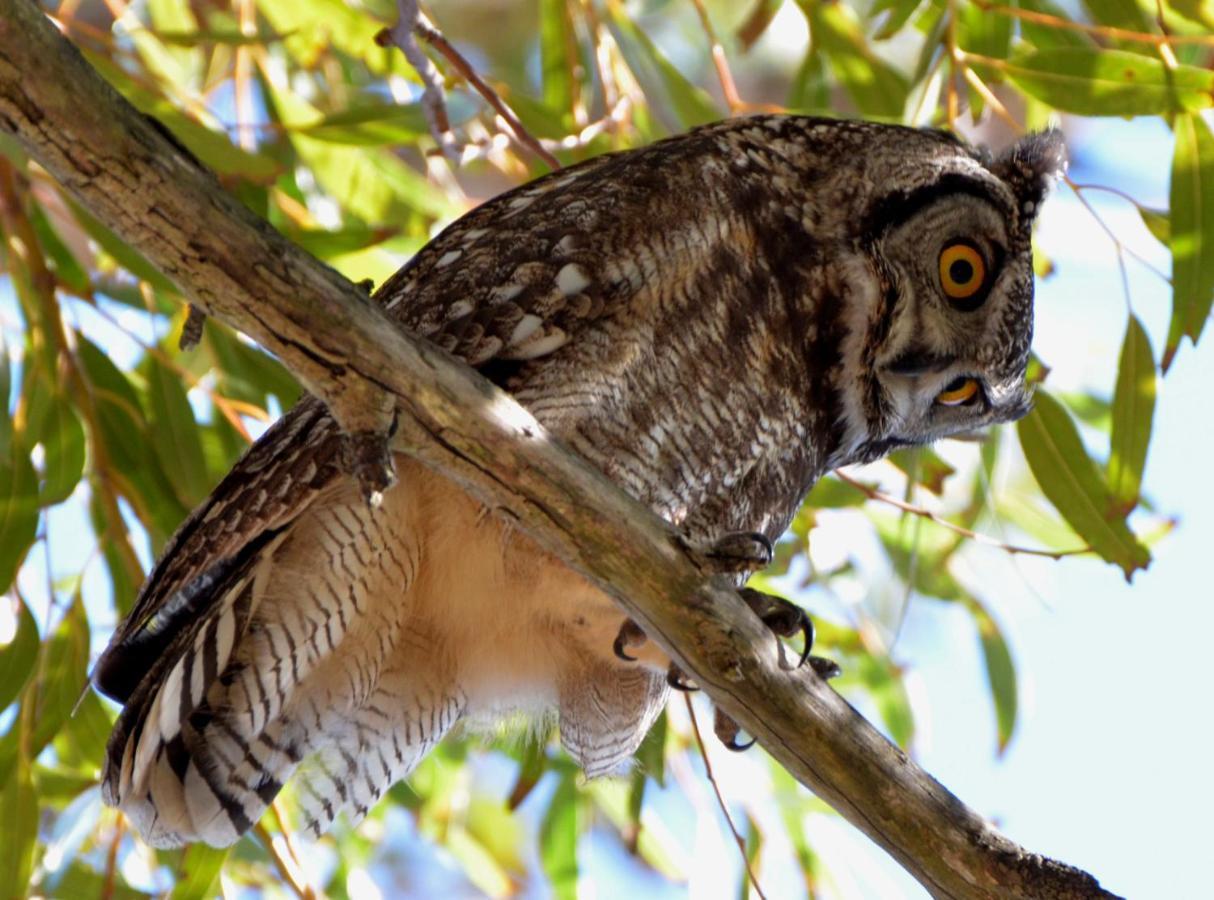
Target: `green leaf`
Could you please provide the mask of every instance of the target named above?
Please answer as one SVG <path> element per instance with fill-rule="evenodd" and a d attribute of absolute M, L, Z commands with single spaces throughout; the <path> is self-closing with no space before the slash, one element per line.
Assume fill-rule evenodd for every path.
<path fill-rule="evenodd" d="M 29 760 L 19 753 L 0 790 L 0 871 L 4 877 L 4 890 L 9 896 L 26 897 L 33 866 L 38 829 L 38 803 L 31 776 Z"/>
<path fill-rule="evenodd" d="M 1138 502 L 1142 477 L 1151 435 L 1156 393 L 1156 375 L 1153 355 L 1147 335 L 1138 319 L 1130 315 L 1120 356 L 1117 381 L 1112 407 L 1111 450 L 1107 468 L 1108 479 L 1114 500 L 1127 514 Z"/>
<path fill-rule="evenodd" d="M 665 749 L 668 726 L 666 712 L 662 711 L 636 751 L 635 757 L 639 770 L 652 779 L 660 786 L 665 786 Z"/>
<path fill-rule="evenodd" d="M 53 875 L 53 880 L 46 881 L 39 885 L 39 892 L 49 897 L 64 898 L 95 898 L 106 897 L 110 900 L 150 900 L 154 895 L 144 893 L 125 883 L 120 877 L 107 879 L 104 874 L 96 871 L 77 858 Z"/>
<path fill-rule="evenodd" d="M 888 457 L 889 461 L 903 472 L 915 483 L 921 485 L 938 497 L 942 494 L 946 480 L 957 471 L 929 447 L 916 447 L 896 451 Z"/>
<path fill-rule="evenodd" d="M 1209 316 L 1214 298 L 1214 137 L 1205 121 L 1198 115 L 1178 116 L 1174 124 L 1175 148 L 1171 173 L 1170 200 L 1170 243 L 1173 273 L 1173 313 L 1161 367 L 1166 373 L 1178 348 L 1182 336 L 1187 335 L 1196 344 Z"/>
<path fill-rule="evenodd" d="M 1007 642 L 995 620 L 977 601 L 971 600 L 967 605 L 976 623 L 995 713 L 997 730 L 997 754 L 1003 755 L 1015 731 L 1018 707 L 1018 695 L 1015 665 Z"/>
<path fill-rule="evenodd" d="M 30 220 L 37 234 L 39 243 L 47 257 L 52 271 L 58 280 L 76 292 L 86 296 L 91 294 L 92 288 L 90 277 L 72 252 L 61 239 L 40 205 L 33 207 L 30 212 Z"/>
<path fill-rule="evenodd" d="M 36 757 L 43 747 L 52 740 L 69 717 L 87 685 L 87 667 L 89 647 L 89 627 L 82 599 L 78 595 L 60 623 L 42 649 L 44 660 L 40 663 L 39 676 L 25 702 L 34 703 L 33 734 L 30 743 L 31 757 Z"/>
<path fill-rule="evenodd" d="M 744 53 L 750 49 L 762 36 L 766 31 L 783 5 L 784 0 L 755 0 L 750 10 L 741 20 L 735 33 L 740 49 Z"/>
<path fill-rule="evenodd" d="M 1081 32 L 1022 19 L 1019 24 L 1021 36 L 1039 50 L 1063 47 L 1093 47 L 1093 41 Z M 1018 0 L 1017 6 L 1025 10 L 1064 19 L 1070 19 L 1070 14 L 1064 9 L 1050 0 Z"/>
<path fill-rule="evenodd" d="M 1170 245 L 1170 236 L 1171 232 L 1170 219 L 1167 211 L 1154 210 L 1146 207 L 1138 206 L 1138 211 L 1146 228 L 1159 242 L 1165 245 Z"/>
<path fill-rule="evenodd" d="M 676 119 L 680 130 L 719 120 L 723 116 L 721 111 L 709 94 L 689 80 L 658 48 L 646 33 L 626 15 L 620 4 L 612 3 L 609 7 L 610 22 L 614 36 L 625 59 L 647 93 L 663 97 Z"/>
<path fill-rule="evenodd" d="M 12 600 L 17 616 L 17 628 L 12 640 L 0 647 L 0 712 L 6 709 L 18 696 L 26 684 L 38 655 L 39 639 L 37 624 L 23 599 L 14 596 Z"/>
<path fill-rule="evenodd" d="M 1182 65 L 1169 69 L 1159 60 L 1124 51 L 1071 47 L 1018 53 L 1004 67 L 1004 73 L 1026 93 L 1060 110 L 1092 116 L 1108 115 L 1115 116 L 1155 115 L 1201 109 L 1214 105 L 1214 71 Z"/>
<path fill-rule="evenodd" d="M 854 486 L 840 480 L 831 474 L 820 479 L 806 497 L 803 506 L 815 509 L 832 508 L 843 508 L 861 506 L 868 500 L 866 494 Z"/>
<path fill-rule="evenodd" d="M 577 900 L 578 863 L 577 858 L 577 845 L 579 833 L 578 810 L 579 797 L 573 774 L 569 772 L 560 781 L 541 825 L 539 840 L 541 864 L 548 877 L 552 894 L 559 900 Z"/>
<path fill-rule="evenodd" d="M 891 662 L 866 655 L 858 658 L 854 664 L 846 666 L 842 678 L 849 678 L 854 671 L 866 688 L 876 707 L 892 741 L 902 748 L 908 747 L 914 735 L 914 718 L 904 684 Z"/>
<path fill-rule="evenodd" d="M 1083 5 L 1097 24 L 1141 32 L 1149 31 L 1149 24 L 1137 0 L 1083 0 Z"/>
<path fill-rule="evenodd" d="M 376 102 L 360 104 L 325 116 L 313 123 L 299 128 L 299 133 L 321 140 L 336 143 L 369 146 L 413 144 L 420 136 L 430 133 L 424 111 L 420 103 L 397 104 Z M 452 125 L 458 125 L 471 116 L 473 109 L 470 103 L 448 103 L 448 114 Z M 463 109 L 464 115 L 456 115 L 455 111 Z"/>
<path fill-rule="evenodd" d="M 843 4 L 824 4 L 798 0 L 798 4 L 807 17 L 812 36 L 829 59 L 832 72 L 862 113 L 871 116 L 900 120 L 910 87 L 905 77 L 874 53 L 867 41 L 854 13 Z"/>
<path fill-rule="evenodd" d="M 0 588 L 6 591 L 12 585 L 26 552 L 35 540 L 39 513 L 38 478 L 31 462 L 29 452 L 19 435 L 8 442 L 7 454 L 0 456 Z"/>
<path fill-rule="evenodd" d="M 212 889 L 217 879 L 230 848 L 216 849 L 203 844 L 193 844 L 181 852 L 180 860 L 176 871 L 177 880 L 169 896 L 170 900 L 206 900 L 214 895 Z"/>
<path fill-rule="evenodd" d="M 120 266 L 128 272 L 158 289 L 176 295 L 176 285 L 162 274 L 138 252 L 131 248 L 108 228 L 97 220 L 82 207 L 69 199 L 68 203 L 76 219 L 89 236 Z"/>
<path fill-rule="evenodd" d="M 186 506 L 194 506 L 206 496 L 212 486 L 208 477 L 197 422 L 179 375 L 170 370 L 159 360 L 149 355 L 143 368 L 146 376 L 150 413 L 150 431 L 151 443 L 165 471 L 173 473 L 173 483 Z"/>
<path fill-rule="evenodd" d="M 577 39 L 570 13 L 570 8 L 566 0 L 540 0 L 539 19 L 539 36 L 541 71 L 542 103 L 556 114 L 555 118 L 563 124 L 573 125 L 572 112 L 577 81 L 576 69 L 581 65 L 577 48 Z"/>
<path fill-rule="evenodd" d="M 922 4 L 924 0 L 879 0 L 873 5 L 872 15 L 888 11 L 889 15 L 873 35 L 874 40 L 886 40 L 900 33 L 906 24 Z"/>
<path fill-rule="evenodd" d="M 1121 567 L 1128 580 L 1135 570 L 1148 567 L 1150 554 L 1129 529 L 1122 514 L 1118 513 L 1113 497 L 1099 470 L 1088 455 L 1075 424 L 1058 401 L 1042 390 L 1037 390 L 1033 411 L 1018 423 L 1017 431 L 1029 467 L 1045 495 L 1071 527 L 1104 559 Z"/>
<path fill-rule="evenodd" d="M 40 503 L 44 506 L 54 505 L 67 499 L 72 494 L 83 475 L 86 456 L 86 440 L 83 426 L 78 415 L 66 396 L 60 394 L 52 397 L 42 411 L 37 423 L 30 422 L 31 438 L 43 446 L 42 481 Z"/>

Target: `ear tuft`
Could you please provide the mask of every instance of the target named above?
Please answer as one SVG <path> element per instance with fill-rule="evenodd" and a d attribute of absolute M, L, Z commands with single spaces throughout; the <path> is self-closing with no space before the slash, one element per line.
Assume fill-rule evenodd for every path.
<path fill-rule="evenodd" d="M 1012 189 L 1030 220 L 1051 187 L 1065 173 L 1067 165 L 1067 155 L 1062 133 L 1055 128 L 1044 132 L 1027 135 L 998 157 L 990 167 L 991 171 L 1005 181 Z"/>

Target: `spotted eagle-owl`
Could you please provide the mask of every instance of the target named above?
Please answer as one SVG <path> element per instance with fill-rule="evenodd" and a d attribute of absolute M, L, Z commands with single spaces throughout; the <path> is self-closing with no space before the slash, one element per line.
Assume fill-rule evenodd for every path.
<path fill-rule="evenodd" d="M 685 533 L 706 554 L 746 532 L 777 540 L 815 480 L 832 467 L 876 459 L 894 448 L 1017 418 L 1029 408 L 1024 377 L 1032 330 L 1031 225 L 1048 186 L 1064 164 L 1057 134 L 1029 136 L 996 159 L 938 131 L 799 117 L 768 116 L 722 122 L 638 150 L 602 156 L 507 192 L 465 215 L 428 244 L 374 295 L 392 320 L 460 357 L 516 396 L 548 430 Z M 96 685 L 125 705 L 109 744 L 102 789 L 153 845 L 230 844 L 255 822 L 293 773 L 305 822 L 318 834 L 343 810 L 356 821 L 457 723 L 492 725 L 508 715 L 556 716 L 564 746 L 590 776 L 613 771 L 630 757 L 667 698 L 666 660 L 625 627 L 612 600 L 480 507 L 450 482 L 402 455 L 397 485 L 372 509 L 343 465 L 342 434 L 321 403 L 306 397 L 260 439 L 178 531 L 97 665 Z"/>

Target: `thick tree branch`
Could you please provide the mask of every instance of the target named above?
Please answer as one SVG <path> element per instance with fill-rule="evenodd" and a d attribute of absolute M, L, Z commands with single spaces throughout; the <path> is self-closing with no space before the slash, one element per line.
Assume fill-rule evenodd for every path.
<path fill-rule="evenodd" d="M 685 554 L 674 530 L 550 438 L 525 410 L 470 369 L 425 342 L 398 332 L 363 292 L 297 248 L 221 190 L 215 178 L 154 123 L 117 97 L 29 0 L 0 0 L 0 128 L 17 136 L 28 152 L 97 216 L 177 283 L 192 303 L 252 336 L 279 356 L 331 409 L 350 434 L 385 434 L 395 405 L 400 423 L 396 445 L 456 480 L 608 592 L 723 708 L 801 781 L 887 850 L 937 898 L 1109 898 L 1089 874 L 1027 852 L 1002 836 L 887 741 L 807 667 L 792 672 L 781 669 L 772 637 L 729 586 L 706 578 Z"/>

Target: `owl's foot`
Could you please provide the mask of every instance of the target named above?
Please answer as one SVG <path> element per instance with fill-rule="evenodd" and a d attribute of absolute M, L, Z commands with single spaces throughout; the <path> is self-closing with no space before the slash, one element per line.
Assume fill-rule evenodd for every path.
<path fill-rule="evenodd" d="M 774 552 L 771 540 L 760 532 L 739 532 L 728 532 L 707 544 L 688 543 L 687 550 L 701 569 L 717 574 L 731 574 L 757 572 L 772 562 Z"/>
<path fill-rule="evenodd" d="M 726 713 L 718 707 L 714 709 L 714 732 L 723 745 L 728 749 L 734 752 L 743 752 L 753 746 L 755 742 L 753 738 L 745 743 L 739 743 L 737 739 L 741 731 L 739 725 Z"/>
<path fill-rule="evenodd" d="M 668 667 L 666 679 L 669 686 L 678 691 L 688 693 L 700 690 L 694 683 L 688 681 L 685 674 L 678 665 L 672 662 Z"/>
<path fill-rule="evenodd" d="M 795 666 L 788 666 L 785 656 L 783 643 L 778 641 L 781 665 L 785 668 L 798 668 L 807 661 L 813 644 L 814 632 L 811 619 L 804 610 L 786 599 L 750 588 L 744 587 L 739 590 L 740 597 L 777 638 L 791 638 L 799 633 L 803 635 L 804 646 L 799 659 Z"/>

